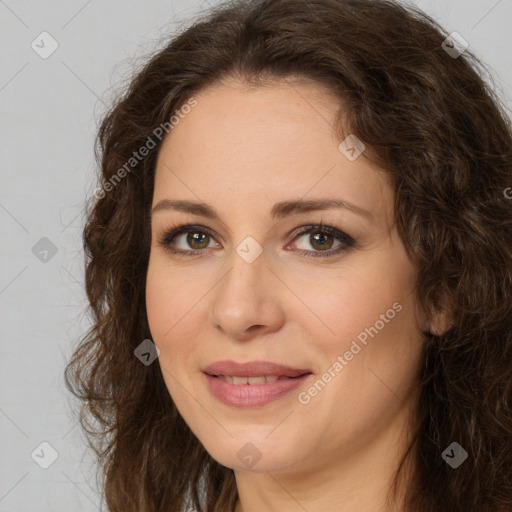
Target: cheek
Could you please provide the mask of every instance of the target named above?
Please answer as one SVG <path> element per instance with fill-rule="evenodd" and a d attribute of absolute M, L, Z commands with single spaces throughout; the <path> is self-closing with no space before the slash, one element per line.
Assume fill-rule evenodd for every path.
<path fill-rule="evenodd" d="M 189 345 L 176 343 L 176 339 L 186 339 L 182 332 L 184 327 L 193 325 L 187 320 L 195 314 L 193 309 L 194 297 L 187 291 L 197 287 L 191 287 L 189 280 L 188 287 L 177 278 L 177 273 L 172 271 L 160 262 L 158 257 L 149 262 L 146 284 L 146 309 L 152 340 L 162 352 L 160 359 L 165 361 L 168 353 L 171 348 L 177 357 Z M 179 331 L 180 336 L 176 336 Z"/>
<path fill-rule="evenodd" d="M 297 294 L 307 306 L 300 321 L 310 334 L 311 341 L 316 344 L 318 349 L 325 353 L 341 353 L 349 349 L 352 341 L 358 339 L 364 343 L 365 339 L 372 339 L 377 331 L 380 337 L 393 336 L 393 343 L 399 343 L 402 338 L 407 338 L 415 324 L 413 299 L 414 275 L 412 269 L 405 266 L 372 261 L 368 259 L 355 265 L 341 269 L 334 275 L 302 282 L 296 289 Z M 313 329 L 317 330 L 316 336 Z"/>
<path fill-rule="evenodd" d="M 184 322 L 193 312 L 188 305 L 186 298 L 186 292 L 178 287 L 175 279 L 170 276 L 171 272 L 163 266 L 150 261 L 148 268 L 146 284 L 146 311 L 152 340 L 160 351 L 158 361 L 167 390 L 173 401 L 180 411 L 186 409 L 187 399 L 186 393 L 183 392 L 184 386 L 189 389 L 187 364 L 190 359 L 189 355 L 191 344 L 185 342 L 187 335 L 182 329 L 192 324 Z M 187 336 L 194 336 L 190 332 Z"/>
<path fill-rule="evenodd" d="M 154 342 L 158 345 L 161 340 L 165 337 L 166 333 L 173 325 L 173 318 L 176 304 L 173 299 L 173 294 L 169 293 L 169 289 L 166 285 L 165 280 L 158 279 L 156 272 L 152 272 L 152 267 L 149 266 L 146 284 L 146 309 L 149 325 Z"/>
<path fill-rule="evenodd" d="M 367 279 L 362 276 L 341 280 L 330 292 L 330 298 L 319 311 L 323 313 L 322 319 L 331 329 L 321 327 L 325 335 L 316 337 L 310 330 L 309 340 L 321 362 L 319 379 L 309 388 L 305 388 L 299 398 L 300 403 L 305 404 L 304 413 L 319 420 L 326 428 L 325 434 L 342 443 L 364 444 L 374 435 L 376 430 L 385 426 L 410 395 L 419 372 L 421 341 L 415 330 L 414 306 L 410 289 L 411 281 L 390 274 L 377 280 L 375 276 L 366 275 Z M 333 410 L 340 410 L 339 420 L 332 420 Z M 323 326 L 316 320 L 315 325 Z"/>

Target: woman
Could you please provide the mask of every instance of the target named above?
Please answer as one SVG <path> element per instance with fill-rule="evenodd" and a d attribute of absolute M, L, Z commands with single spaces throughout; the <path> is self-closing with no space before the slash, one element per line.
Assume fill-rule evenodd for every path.
<path fill-rule="evenodd" d="M 450 35 L 419 10 L 384 0 L 243 0 L 222 4 L 175 38 L 141 70 L 101 124 L 98 143 L 102 183 L 91 200 L 83 239 L 87 255 L 86 286 L 94 321 L 65 370 L 68 388 L 83 401 L 83 422 L 103 469 L 105 499 L 110 511 L 220 512 L 299 511 L 501 512 L 512 508 L 512 200 L 512 133 L 504 106 L 479 75 L 481 64 L 458 33 Z"/>

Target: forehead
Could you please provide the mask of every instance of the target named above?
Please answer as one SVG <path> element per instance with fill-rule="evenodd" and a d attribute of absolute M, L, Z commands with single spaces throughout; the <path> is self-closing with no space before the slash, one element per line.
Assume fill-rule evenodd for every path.
<path fill-rule="evenodd" d="M 155 202 L 170 195 L 218 202 L 226 206 L 237 204 L 255 209 L 265 200 L 276 202 L 289 198 L 338 196 L 362 206 L 385 202 L 386 176 L 367 162 L 363 155 L 354 161 L 350 161 L 338 150 L 339 143 L 334 126 L 340 102 L 326 87 L 311 83 L 285 82 L 269 83 L 256 87 L 232 81 L 210 87 L 193 96 L 198 104 L 181 118 L 164 140 L 158 156 L 155 184 Z"/>

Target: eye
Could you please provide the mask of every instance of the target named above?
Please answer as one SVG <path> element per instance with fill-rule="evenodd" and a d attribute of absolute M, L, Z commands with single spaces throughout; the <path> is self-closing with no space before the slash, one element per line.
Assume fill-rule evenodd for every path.
<path fill-rule="evenodd" d="M 294 240 L 304 239 L 301 246 L 297 252 L 302 255 L 309 257 L 327 257 L 333 255 L 338 254 L 355 245 L 355 240 L 350 236 L 342 231 L 333 227 L 321 225 L 315 226 L 306 226 L 301 229 L 298 236 L 296 236 Z M 336 239 L 340 242 L 332 249 Z M 314 250 L 303 250 L 311 246 Z M 295 246 L 298 243 L 294 242 Z"/>
<path fill-rule="evenodd" d="M 299 254 L 308 257 L 326 257 L 340 253 L 355 245 L 355 241 L 351 236 L 336 228 L 320 224 L 301 227 L 297 233 L 296 231 L 292 244 L 296 245 L 298 240 L 302 246 L 294 250 Z M 172 227 L 158 240 L 158 244 L 171 253 L 186 256 L 203 256 L 213 247 L 221 247 L 218 243 L 212 247 L 211 243 L 215 241 L 212 231 L 203 226 L 183 225 Z M 314 250 L 305 250 L 304 245 L 309 245 Z M 335 239 L 340 243 L 333 249 Z M 301 237 L 304 241 L 300 242 Z"/>
<path fill-rule="evenodd" d="M 173 254 L 182 254 L 192 256 L 202 254 L 205 249 L 209 247 L 209 242 L 213 240 L 213 236 L 210 230 L 202 226 L 184 225 L 173 227 L 162 236 L 159 240 L 159 244 Z M 180 242 L 185 247 L 179 247 Z M 178 246 L 177 250 L 174 246 Z"/>

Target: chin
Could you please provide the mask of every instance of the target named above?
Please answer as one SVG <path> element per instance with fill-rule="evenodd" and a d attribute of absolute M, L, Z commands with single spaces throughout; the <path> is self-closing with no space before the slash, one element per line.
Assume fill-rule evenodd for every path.
<path fill-rule="evenodd" d="M 268 439 L 260 441 L 249 436 L 243 436 L 243 439 L 239 437 L 230 438 L 229 442 L 222 444 L 216 443 L 211 447 L 205 444 L 205 447 L 211 456 L 219 463 L 234 470 L 241 471 L 261 472 L 276 471 L 283 469 L 291 465 L 297 457 L 296 449 L 292 454 L 292 447 L 287 447 L 277 438 L 271 442 Z"/>

